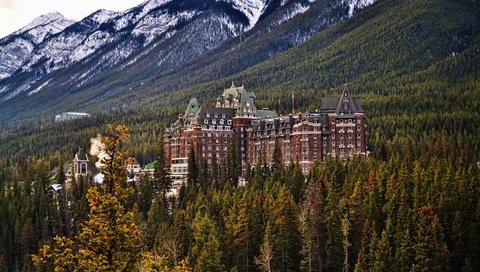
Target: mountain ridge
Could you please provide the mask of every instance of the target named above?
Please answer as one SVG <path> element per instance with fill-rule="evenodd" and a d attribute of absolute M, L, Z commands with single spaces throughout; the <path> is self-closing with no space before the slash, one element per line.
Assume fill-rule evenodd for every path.
<path fill-rule="evenodd" d="M 254 28 L 248 30 L 251 22 L 244 13 L 229 5 L 229 1 L 220 1 L 213 3 L 209 1 L 152 1 L 143 3 L 122 13 L 99 11 L 72 25 L 42 44 L 35 52 L 29 64 L 12 77 L 0 80 L 0 100 L 6 107 L 21 108 L 22 100 L 26 100 L 40 112 L 41 105 L 36 106 L 38 101 L 48 102 L 43 98 L 36 98 L 44 95 L 53 100 L 68 93 L 92 93 L 93 97 L 108 99 L 109 88 L 120 74 L 133 71 L 132 78 L 143 77 L 137 80 L 128 79 L 111 90 L 118 96 L 130 97 L 129 89 L 143 80 L 150 82 L 156 81 L 156 73 L 164 74 L 174 70 L 182 72 L 181 67 L 188 63 L 202 62 L 204 57 L 233 38 L 244 39 L 240 33 L 251 35 L 256 32 L 257 26 L 271 21 L 270 28 L 264 28 L 263 33 L 269 33 L 295 18 L 299 14 L 307 13 L 310 6 L 323 6 L 328 11 L 321 11 L 321 16 L 325 16 L 324 22 L 315 23 L 305 29 L 295 28 L 291 33 L 297 41 L 291 42 L 281 41 L 281 37 L 275 37 L 272 42 L 264 41 L 266 48 L 278 48 L 257 59 L 247 60 L 242 69 L 269 58 L 299 43 L 303 42 L 316 32 L 349 16 L 349 4 L 357 5 L 361 1 L 329 0 L 305 1 L 300 0 L 280 1 L 232 1 L 240 4 L 256 3 L 254 10 L 270 13 L 263 18 L 260 14 Z M 149 29 L 138 23 L 143 20 L 150 20 L 148 26 L 163 16 L 169 16 L 173 13 L 176 19 L 169 18 L 166 22 L 176 22 L 161 33 L 155 32 L 155 37 L 148 37 L 156 27 Z M 145 59 L 138 72 L 128 68 L 141 59 Z M 20 115 L 10 112 L 1 120 L 22 119 Z M 142 35 L 133 36 L 136 26 L 142 26 Z M 61 101 L 56 100 L 55 105 L 66 108 Z M 93 17 L 99 14 L 103 20 L 101 23 Z M 93 102 L 90 100 L 83 100 L 83 105 Z M 173 84 L 167 91 L 176 89 Z M 206 33 L 211 35 L 202 34 L 205 29 L 209 29 Z M 331 15 L 327 9 L 335 10 Z M 277 13 L 277 19 L 271 18 Z M 105 82 L 109 77 L 112 82 Z M 225 52 L 231 49 L 224 47 Z"/>

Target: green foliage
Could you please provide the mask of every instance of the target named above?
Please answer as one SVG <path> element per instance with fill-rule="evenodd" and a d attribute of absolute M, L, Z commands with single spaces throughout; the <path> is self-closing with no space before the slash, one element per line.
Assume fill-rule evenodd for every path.
<path fill-rule="evenodd" d="M 33 255 L 33 261 L 39 268 L 49 264 L 57 271 L 67 270 L 94 271 L 122 271 L 132 269 L 138 260 L 143 247 L 140 230 L 135 223 L 133 212 L 127 211 L 123 204 L 133 193 L 133 189 L 125 187 L 126 179 L 126 172 L 123 167 L 126 158 L 119 145 L 128 137 L 128 130 L 123 126 L 117 126 L 114 130 L 110 128 L 111 134 L 102 138 L 106 153 L 108 157 L 102 161 L 104 166 L 102 170 L 105 178 L 101 188 L 103 193 L 96 187 L 91 188 L 87 194 L 90 211 L 87 219 L 82 226 L 80 233 L 72 239 L 67 237 L 56 236 L 52 246 L 47 244 L 41 248 L 38 255 Z"/>

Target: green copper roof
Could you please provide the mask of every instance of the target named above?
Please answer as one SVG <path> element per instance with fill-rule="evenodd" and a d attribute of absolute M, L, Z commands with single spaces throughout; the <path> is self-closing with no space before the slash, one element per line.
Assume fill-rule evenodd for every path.
<path fill-rule="evenodd" d="M 156 160 L 150 163 L 145 166 L 145 170 L 153 170 L 155 169 L 155 165 L 157 161 Z"/>
<path fill-rule="evenodd" d="M 257 110 L 255 103 L 256 97 L 254 93 L 248 91 L 242 86 L 237 87 L 233 81 L 230 88 L 224 90 L 223 94 L 217 99 L 216 107 L 227 108 L 232 108 L 236 110 L 236 116 L 256 116 Z"/>
<path fill-rule="evenodd" d="M 257 116 L 261 118 L 265 118 L 276 117 L 279 115 L 273 110 L 261 109 L 263 110 L 257 110 Z"/>

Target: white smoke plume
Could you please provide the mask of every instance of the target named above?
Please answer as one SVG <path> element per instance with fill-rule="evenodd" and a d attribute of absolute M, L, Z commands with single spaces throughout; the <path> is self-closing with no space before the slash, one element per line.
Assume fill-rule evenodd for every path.
<path fill-rule="evenodd" d="M 102 142 L 102 137 L 99 133 L 96 138 L 91 138 L 90 141 L 91 144 L 89 153 L 91 156 L 95 156 L 99 158 L 99 160 L 95 163 L 96 167 L 100 169 L 103 165 L 101 162 L 104 159 L 108 158 L 107 154 L 104 151 L 105 146 Z"/>

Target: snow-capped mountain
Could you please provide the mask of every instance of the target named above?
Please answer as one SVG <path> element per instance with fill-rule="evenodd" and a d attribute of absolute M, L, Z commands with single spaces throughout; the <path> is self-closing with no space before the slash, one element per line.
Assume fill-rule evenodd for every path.
<path fill-rule="evenodd" d="M 75 21 L 64 18 L 60 13 L 56 12 L 40 16 L 23 28 L 0 40 L 0 79 L 2 79 L 10 76 L 22 66 L 29 59 L 31 54 L 35 47 L 51 36 L 60 32 L 70 25 Z"/>
<path fill-rule="evenodd" d="M 188 80 L 177 83 L 179 72 L 188 78 L 187 71 L 199 70 L 208 65 L 221 67 L 218 75 L 237 71 L 260 62 L 304 41 L 323 28 L 347 18 L 375 0 L 150 0 L 123 12 L 100 10 L 75 23 L 56 13 L 41 16 L 24 28 L 0 40 L 0 104 L 17 104 L 27 99 L 41 99 L 43 103 L 50 103 L 55 97 L 56 105 L 62 105 L 62 98 L 74 93 L 95 89 L 86 100 L 113 95 L 131 97 L 129 84 L 150 78 L 152 82 L 168 75 L 175 79 L 164 85 L 158 91 L 174 90 L 180 84 L 188 84 Z M 215 64 L 236 50 L 240 50 L 238 54 L 253 47 L 258 58 L 223 69 L 224 64 Z M 117 77 L 123 77 L 128 72 L 125 82 L 113 86 L 109 84 Z M 305 14 L 294 23 L 289 23 L 299 14 Z M 240 35 L 240 43 L 232 41 Z M 88 101 L 77 101 L 88 105 Z M 209 74 L 206 79 L 216 75 Z"/>

